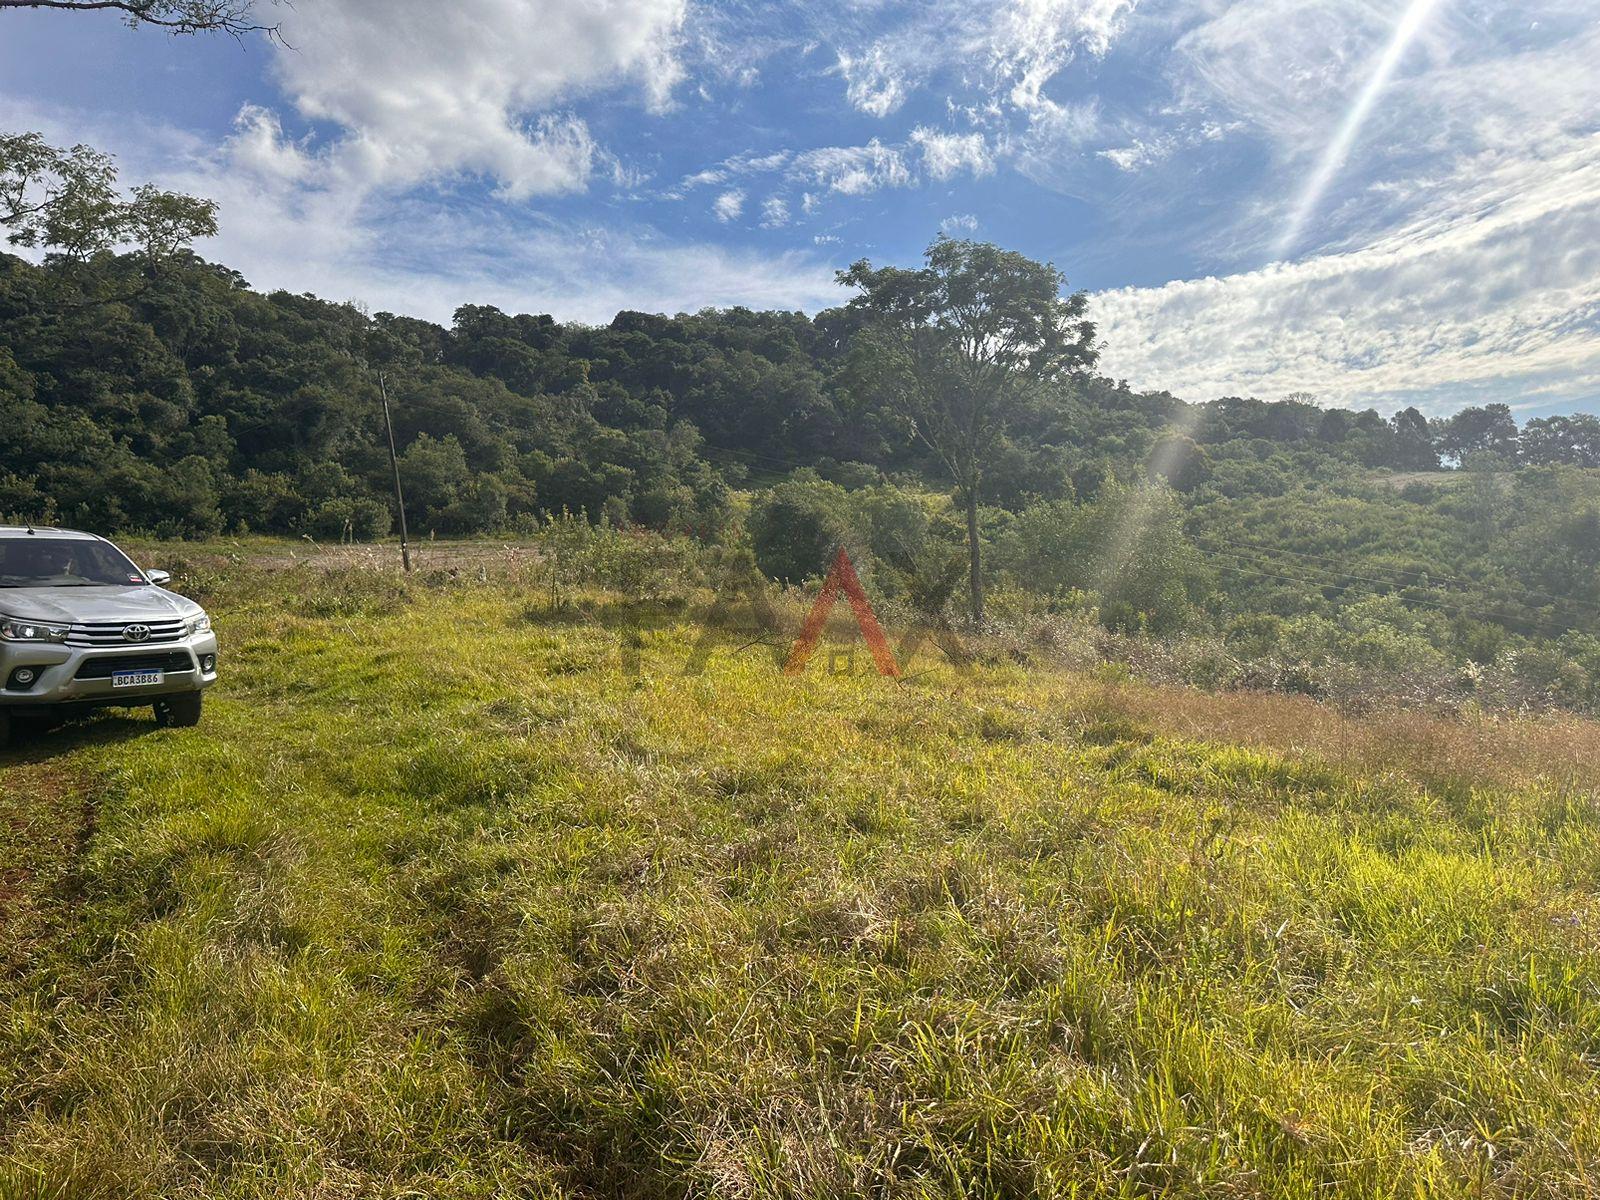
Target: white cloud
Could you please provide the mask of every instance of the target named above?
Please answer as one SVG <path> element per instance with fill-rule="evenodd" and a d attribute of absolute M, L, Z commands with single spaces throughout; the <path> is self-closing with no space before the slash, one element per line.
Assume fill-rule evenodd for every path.
<path fill-rule="evenodd" d="M 825 8 L 817 18 L 817 36 L 837 48 L 839 73 L 845 80 L 847 102 L 863 112 L 880 118 L 899 109 L 914 90 L 944 75 L 976 84 L 996 103 L 1027 112 L 1049 105 L 1042 92 L 1046 85 L 1079 54 L 1105 55 L 1138 0 L 874 0 L 872 4 Z"/>
<path fill-rule="evenodd" d="M 728 171 L 723 167 L 705 169 L 685 177 L 680 186 L 687 189 L 700 186 L 720 184 L 728 178 Z"/>
<path fill-rule="evenodd" d="M 969 234 L 975 232 L 979 226 L 978 218 L 972 214 L 954 214 L 943 219 L 940 223 L 940 231 L 951 234 Z"/>
<path fill-rule="evenodd" d="M 1331 178 L 1331 186 L 1316 208 L 1307 250 L 1335 247 L 1390 230 L 1429 182 L 1450 178 L 1459 162 L 1481 153 L 1524 155 L 1551 130 L 1589 128 L 1600 97 L 1600 73 L 1592 68 L 1600 49 L 1600 34 L 1589 0 L 1530 0 L 1503 15 L 1469 4 L 1442 4 L 1423 25 Z M 1354 105 L 1381 65 L 1405 6 L 1343 0 L 1236 0 L 1176 41 L 1171 80 L 1180 106 L 1222 115 L 1222 125 L 1202 125 L 1201 131 L 1218 137 L 1243 132 L 1269 153 L 1277 170 L 1242 221 L 1256 224 L 1250 235 L 1264 248 L 1272 248 L 1290 224 L 1306 178 L 1337 138 Z"/>
<path fill-rule="evenodd" d="M 444 14 L 435 0 L 298 0 L 279 13 L 288 49 L 279 49 L 275 66 L 285 92 L 303 117 L 334 122 L 346 132 L 336 149 L 348 170 L 376 185 L 401 186 L 462 172 L 488 174 L 511 199 L 583 188 L 598 156 L 585 122 L 559 109 L 580 95 L 624 85 L 637 86 L 650 107 L 664 108 L 683 73 L 675 54 L 688 0 L 455 0 Z"/>
<path fill-rule="evenodd" d="M 875 138 L 863 146 L 821 147 L 797 153 L 792 159 L 792 173 L 794 177 L 845 195 L 859 195 L 885 187 L 903 187 L 912 182 L 912 175 L 901 149 L 885 145 Z"/>
<path fill-rule="evenodd" d="M 749 253 L 702 243 L 669 242 L 648 226 L 619 227 L 528 216 L 490 198 L 366 188 L 325 157 L 311 156 L 283 139 L 269 113 L 247 107 L 226 142 L 215 146 L 172 127 L 70 111 L 55 111 L 0 93 L 0 128 L 37 129 L 58 144 L 84 140 L 116 154 L 125 176 L 212 197 L 220 204 L 220 235 L 196 247 L 204 255 L 237 270 L 257 289 L 306 292 L 448 323 L 456 306 L 489 302 L 511 311 L 549 312 L 564 320 L 606 322 L 623 308 L 665 312 L 694 311 L 709 305 L 814 310 L 839 301 L 833 266 L 810 252 Z"/>
<path fill-rule="evenodd" d="M 994 158 L 982 133 L 974 132 L 959 134 L 942 132 L 919 126 L 912 131 L 910 142 L 921 149 L 925 169 L 934 179 L 945 180 L 962 171 L 967 171 L 976 176 L 982 176 L 993 172 L 995 168 Z"/>
<path fill-rule="evenodd" d="M 1125 19 L 1134 9 L 1136 0 L 1009 0 L 994 13 L 986 37 L 989 61 L 996 78 L 1010 82 L 1009 102 L 1027 111 L 1041 106 L 1043 87 L 1080 51 L 1104 56 Z"/>
<path fill-rule="evenodd" d="M 842 51 L 838 58 L 838 71 L 846 79 L 846 95 L 850 104 L 866 114 L 881 118 L 898 109 L 908 96 L 906 75 L 893 61 L 890 51 L 883 45 L 873 45 L 858 58 Z"/>
<path fill-rule="evenodd" d="M 1126 170 L 1166 170 L 1174 188 L 1179 155 L 1187 172 L 1200 160 L 1184 151 L 1243 137 L 1268 161 L 1259 186 L 1243 192 L 1220 179 L 1212 194 L 1226 203 L 1212 240 L 1187 244 L 1246 264 L 1266 262 L 1289 229 L 1308 174 L 1338 146 L 1337 168 L 1298 240 L 1301 260 L 1100 295 L 1095 304 L 1106 341 L 1104 368 L 1141 386 L 1162 386 L 1192 398 L 1310 390 L 1339 405 L 1415 403 L 1441 413 L 1471 402 L 1589 397 L 1600 374 L 1600 76 L 1600 33 L 1590 4 L 1576 0 L 1537 0 L 1504 13 L 1469 4 L 1442 4 L 1406 53 L 1347 148 L 1335 140 L 1395 33 L 1401 6 L 1341 0 L 1238 0 L 1219 6 L 1176 43 L 1170 89 L 1141 122 L 1109 119 L 1124 140 L 1098 150 L 1098 158 Z M 1145 180 L 1136 196 L 1170 204 L 1166 188 Z M 1213 169 L 1238 158 L 1203 159 Z"/>
<path fill-rule="evenodd" d="M 741 215 L 747 194 L 741 189 L 731 189 L 718 195 L 713 203 L 713 212 L 718 220 L 725 223 L 733 221 Z"/>
<path fill-rule="evenodd" d="M 790 162 L 792 155 L 787 149 L 765 154 L 749 152 L 729 157 L 720 163 L 685 176 L 678 185 L 679 192 L 702 186 L 721 184 L 736 176 L 766 173 L 780 169 Z"/>
<path fill-rule="evenodd" d="M 680 199 L 685 191 L 700 184 L 729 182 L 737 178 L 775 174 L 780 188 L 801 189 L 800 208 L 809 216 L 820 207 L 822 198 L 813 188 L 840 195 L 859 196 L 882 189 L 911 186 L 917 180 L 907 159 L 907 147 L 887 145 L 874 138 L 864 145 L 818 147 L 802 151 L 781 150 L 764 154 L 749 153 L 733 156 L 714 166 L 688 176 L 673 190 L 663 194 L 663 198 Z M 977 174 L 980 162 L 986 163 L 981 136 L 974 147 L 958 136 L 926 132 L 933 147 L 924 146 L 924 157 L 944 155 L 940 161 L 949 173 L 967 164 Z M 763 224 L 769 228 L 786 223 L 790 213 L 789 200 L 775 192 L 764 204 Z M 744 198 L 743 190 L 737 190 L 739 205 L 730 215 L 737 216 Z M 717 201 L 719 218 L 724 200 L 735 192 L 728 192 Z"/>
<path fill-rule="evenodd" d="M 1171 154 L 1177 142 L 1169 137 L 1157 137 L 1149 141 L 1136 138 L 1130 145 L 1097 151 L 1097 156 L 1110 162 L 1120 170 L 1131 173 L 1163 160 Z"/>
<path fill-rule="evenodd" d="M 1206 143 L 1219 141 L 1244 127 L 1242 122 L 1205 121 L 1197 126 L 1182 126 L 1167 132 L 1148 131 L 1142 136 L 1134 136 L 1126 145 L 1114 146 L 1096 151 L 1096 157 L 1108 161 L 1122 172 L 1133 173 L 1160 164 L 1180 152 Z"/>
<path fill-rule="evenodd" d="M 1274 143 L 1294 152 L 1311 155 L 1321 150 L 1393 35 L 1395 23 L 1406 5 L 1344 0 L 1234 0 L 1176 40 L 1171 70 L 1180 92 L 1203 97 L 1228 109 Z M 1428 30 L 1408 57 L 1407 70 L 1414 73 L 1429 64 L 1437 65 L 1443 53 L 1441 29 Z"/>
<path fill-rule="evenodd" d="M 1524 394 L 1571 391 L 1600 370 L 1600 134 L 1552 138 L 1525 158 L 1488 152 L 1463 161 L 1405 226 L 1362 247 L 1230 276 L 1180 281 L 1156 288 L 1118 290 L 1096 296 L 1095 309 L 1107 345 L 1102 366 L 1111 374 L 1201 400 L 1232 393 L 1272 397 L 1304 389 L 1340 405 L 1417 403 L 1441 412 L 1486 396 L 1514 401 Z"/>
<path fill-rule="evenodd" d="M 857 197 L 883 189 L 914 186 L 920 178 L 912 163 L 920 162 L 922 176 L 943 181 L 965 172 L 977 177 L 994 172 L 999 155 L 982 131 L 952 132 L 919 125 L 913 129 L 904 143 L 892 144 L 873 137 L 864 145 L 823 146 L 797 151 L 783 149 L 762 154 L 752 151 L 732 156 L 683 178 L 676 187 L 661 194 L 666 199 L 681 199 L 686 192 L 699 186 L 729 183 L 737 179 L 762 175 L 778 175 L 782 186 L 801 191 L 799 209 L 809 215 L 819 209 L 823 193 Z M 788 221 L 790 199 L 778 198 L 783 205 L 782 221 L 767 212 L 765 222 L 769 227 Z"/>
<path fill-rule="evenodd" d="M 1032 114 L 1015 159 L 1017 169 L 1028 178 L 1041 185 L 1066 190 L 1061 186 L 1087 147 L 1103 134 L 1104 123 L 1100 105 L 1095 99 L 1079 103 L 1043 105 Z"/>
<path fill-rule="evenodd" d="M 739 160 L 744 168 L 754 172 L 762 172 L 780 169 L 791 160 L 792 154 L 786 149 L 763 155 L 752 155 Z"/>
<path fill-rule="evenodd" d="M 259 106 L 247 104 L 236 115 L 233 135 L 230 141 L 231 157 L 245 171 L 290 183 L 304 181 L 316 172 L 319 166 L 313 155 L 305 146 L 294 143 L 285 137 L 278 114 Z"/>

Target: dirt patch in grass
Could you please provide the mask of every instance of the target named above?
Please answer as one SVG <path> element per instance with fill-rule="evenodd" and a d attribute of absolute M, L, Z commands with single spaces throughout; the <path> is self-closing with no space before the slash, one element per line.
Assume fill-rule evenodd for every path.
<path fill-rule="evenodd" d="M 78 772 L 51 762 L 21 762 L 0 766 L 0 987 L 26 972 L 38 962 L 42 950 L 59 936 L 77 891 L 76 880 L 80 857 L 92 833 L 95 814 L 87 781 Z"/>

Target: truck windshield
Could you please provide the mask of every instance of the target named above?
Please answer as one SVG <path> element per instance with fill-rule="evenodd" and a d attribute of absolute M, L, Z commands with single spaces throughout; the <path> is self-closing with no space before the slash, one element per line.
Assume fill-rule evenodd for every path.
<path fill-rule="evenodd" d="M 147 582 L 140 570 L 118 550 L 103 541 L 69 540 L 25 535 L 0 537 L 0 588 L 26 588 L 141 585 Z"/>

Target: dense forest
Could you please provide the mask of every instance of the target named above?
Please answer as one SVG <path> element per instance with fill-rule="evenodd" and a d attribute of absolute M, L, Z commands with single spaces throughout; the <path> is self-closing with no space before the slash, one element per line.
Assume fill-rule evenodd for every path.
<path fill-rule="evenodd" d="M 937 481 L 937 468 L 852 401 L 841 372 L 849 315 L 713 310 L 670 317 L 625 311 L 603 328 L 464 305 L 450 327 L 281 292 L 262 296 L 229 270 L 189 258 L 148 282 L 128 257 L 95 264 L 115 276 L 62 297 L 61 280 L 12 256 L 0 258 L 0 510 L 107 528 L 189 535 L 248 530 L 336 537 L 350 524 L 363 539 L 388 533 L 392 506 L 377 380 L 383 369 L 390 390 L 412 525 L 443 534 L 476 534 L 562 510 L 653 528 L 716 528 L 726 515 L 727 485 L 807 466 L 846 482 L 897 473 Z M 1060 387 L 1010 439 L 987 500 L 1013 512 L 1040 500 L 1093 497 L 1108 480 L 1138 478 L 1152 467 L 1195 498 L 1273 495 L 1307 478 L 1350 477 L 1361 467 L 1425 472 L 1478 457 L 1501 465 L 1600 467 L 1600 419 L 1585 415 L 1534 420 L 1520 430 L 1505 405 L 1471 408 L 1436 423 L 1409 408 L 1393 416 L 1319 408 L 1306 397 L 1267 402 L 1232 397 L 1197 406 L 1098 377 Z M 129 299 L 96 299 L 107 286 Z"/>
<path fill-rule="evenodd" d="M 888 593 L 915 591 L 929 561 L 956 556 L 963 535 L 942 464 L 861 394 L 848 359 L 860 314 L 845 306 L 815 315 L 730 309 L 666 316 L 624 311 L 604 327 L 464 305 L 449 326 L 284 292 L 261 294 L 233 271 L 180 252 L 155 273 L 135 255 L 100 254 L 68 274 L 0 255 L 0 516 L 181 538 L 254 532 L 366 541 L 391 534 L 393 506 L 379 379 L 391 403 L 410 525 L 415 537 L 527 532 L 564 513 L 613 527 L 747 542 L 771 577 L 796 581 L 817 572 L 825 545 L 851 541 Z M 1389 664 L 1424 657 L 1439 668 L 1517 662 L 1572 699 L 1600 700 L 1600 420 L 1586 414 L 1517 423 L 1505 405 L 1466 408 L 1445 420 L 1320 408 L 1311 398 L 1225 398 L 1198 405 L 1084 372 L 1041 389 L 996 448 L 980 512 L 986 574 L 1003 602 L 1092 614 L 1108 629 L 1164 634 L 1205 632 L 1244 656 Z"/>

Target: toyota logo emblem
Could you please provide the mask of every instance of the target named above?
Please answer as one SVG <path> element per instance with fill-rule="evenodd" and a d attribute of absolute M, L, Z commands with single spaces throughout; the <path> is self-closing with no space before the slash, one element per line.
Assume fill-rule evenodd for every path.
<path fill-rule="evenodd" d="M 125 640 L 131 642 L 143 642 L 151 636 L 151 630 L 149 626 L 141 624 L 133 624 L 124 628 L 123 635 Z"/>

